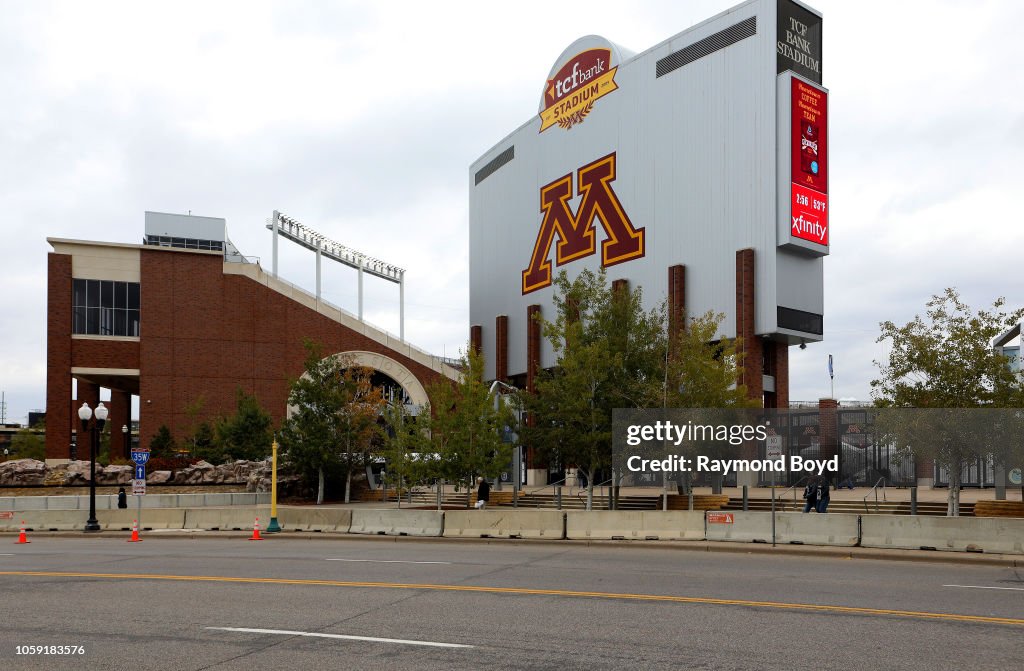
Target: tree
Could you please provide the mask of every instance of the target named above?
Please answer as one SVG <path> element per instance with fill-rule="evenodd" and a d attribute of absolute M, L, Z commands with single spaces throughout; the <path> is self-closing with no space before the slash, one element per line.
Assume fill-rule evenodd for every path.
<path fill-rule="evenodd" d="M 152 458 L 168 458 L 174 456 L 176 444 L 169 428 L 165 425 L 161 425 L 158 429 L 157 432 L 150 441 L 149 447 Z"/>
<path fill-rule="evenodd" d="M 382 448 L 380 454 L 384 457 L 386 465 L 386 482 L 393 484 L 400 495 L 402 487 L 411 486 L 436 477 L 437 463 L 433 453 L 429 452 L 429 439 L 417 419 L 404 404 L 396 401 L 385 405 L 383 412 L 385 431 Z M 399 508 L 401 505 L 401 498 L 399 494 Z"/>
<path fill-rule="evenodd" d="M 522 407 L 533 415 L 533 424 L 524 429 L 526 440 L 551 461 L 576 467 L 587 479 L 587 510 L 592 509 L 595 475 L 612 465 L 612 409 L 644 407 L 654 398 L 663 395 L 666 344 L 663 335 L 664 311 L 643 311 L 641 289 L 615 289 L 608 286 L 604 269 L 597 273 L 585 270 L 571 282 L 563 270 L 556 279 L 554 300 L 556 319 L 552 322 L 542 320 L 542 333 L 551 344 L 556 356 L 556 366 L 539 374 L 535 394 L 521 394 Z"/>
<path fill-rule="evenodd" d="M 236 393 L 237 410 L 235 415 L 218 422 L 215 429 L 217 443 L 223 453 L 225 460 L 263 460 L 270 454 L 272 439 L 272 419 L 259 403 L 256 397 L 239 388 Z"/>
<path fill-rule="evenodd" d="M 350 356 L 323 357 L 320 345 L 307 340 L 304 344 L 307 351 L 304 376 L 292 382 L 288 403 L 295 410 L 283 426 L 281 445 L 289 463 L 308 481 L 315 475 L 317 482 L 317 503 L 323 503 L 326 473 L 334 471 L 346 473 L 345 496 L 349 501 L 352 469 L 365 462 L 373 441 L 379 432 L 377 420 L 384 405 L 384 397 L 381 389 L 372 385 L 372 370 L 354 365 Z"/>
<path fill-rule="evenodd" d="M 964 413 L 943 411 L 951 409 L 984 408 L 1019 408 L 1024 406 L 1024 390 L 1019 379 L 1008 367 L 1008 359 L 994 351 L 991 344 L 996 335 L 1022 320 L 1024 309 L 1004 312 L 1005 299 L 997 299 L 990 310 L 974 311 L 963 302 L 955 288 L 947 288 L 942 294 L 933 296 L 926 306 L 926 319 L 919 315 L 901 327 L 888 320 L 880 324 L 881 333 L 877 342 L 890 342 L 891 350 L 885 363 L 874 362 L 880 369 L 880 377 L 871 382 L 875 405 L 885 408 L 938 409 L 944 412 L 887 412 L 879 415 L 878 428 L 900 449 L 920 457 L 929 457 L 949 472 L 948 516 L 959 516 L 959 493 L 963 468 L 972 460 L 987 457 L 999 449 L 987 443 L 990 431 L 975 431 L 972 437 L 964 434 Z"/>
<path fill-rule="evenodd" d="M 428 431 L 431 455 L 436 454 L 437 460 L 424 465 L 425 469 L 436 465 L 436 475 L 469 489 L 477 476 L 494 479 L 507 467 L 511 460 L 511 445 L 504 443 L 502 439 L 506 427 L 514 426 L 515 418 L 511 410 L 497 399 L 483 379 L 483 356 L 471 350 L 462 358 L 460 379 L 455 383 L 445 379 L 439 380 L 428 387 L 429 406 L 421 416 Z"/>
<path fill-rule="evenodd" d="M 19 430 L 11 439 L 10 446 L 11 458 L 18 459 L 34 459 L 38 461 L 45 461 L 45 434 L 41 432 L 38 425 L 31 428 L 26 427 Z"/>

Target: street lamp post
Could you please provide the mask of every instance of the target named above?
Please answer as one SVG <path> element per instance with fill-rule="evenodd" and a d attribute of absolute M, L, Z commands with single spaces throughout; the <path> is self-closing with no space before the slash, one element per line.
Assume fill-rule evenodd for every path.
<path fill-rule="evenodd" d="M 97 456 L 99 440 L 99 435 L 105 424 L 108 414 L 108 410 L 101 401 L 97 406 L 95 413 L 95 420 L 91 424 L 90 457 L 90 509 L 89 518 L 84 528 L 85 532 L 97 532 L 101 530 L 96 517 L 95 494 L 95 464 Z M 83 433 L 90 430 L 89 422 L 94 413 L 87 403 L 83 403 L 78 412 L 82 425 Z"/>
<path fill-rule="evenodd" d="M 122 443 L 123 457 L 127 459 L 130 454 L 129 429 L 126 423 L 122 427 L 123 442 Z"/>

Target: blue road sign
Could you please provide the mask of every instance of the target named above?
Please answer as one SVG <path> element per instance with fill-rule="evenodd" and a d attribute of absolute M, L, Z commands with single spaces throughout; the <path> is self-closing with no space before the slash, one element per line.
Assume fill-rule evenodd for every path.
<path fill-rule="evenodd" d="M 148 449 L 136 448 L 132 448 L 131 453 L 132 461 L 138 465 L 145 465 L 148 461 L 150 456 L 150 452 Z"/>
<path fill-rule="evenodd" d="M 138 480 L 146 480 L 146 469 L 144 464 L 137 464 L 135 467 L 135 474 L 134 478 Z"/>

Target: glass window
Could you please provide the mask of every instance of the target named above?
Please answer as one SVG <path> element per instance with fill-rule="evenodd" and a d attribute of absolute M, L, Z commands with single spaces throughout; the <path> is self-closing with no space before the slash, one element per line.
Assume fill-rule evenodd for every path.
<path fill-rule="evenodd" d="M 98 307 L 88 307 L 86 314 L 87 320 L 85 333 L 92 335 L 99 335 L 99 322 L 100 318 L 99 314 L 100 310 Z"/>
<path fill-rule="evenodd" d="M 129 283 L 125 282 L 115 282 L 113 292 L 114 293 L 113 308 L 121 310 L 126 309 L 127 305 L 127 288 Z"/>
<path fill-rule="evenodd" d="M 86 296 L 87 286 L 86 280 L 78 279 L 73 279 L 73 290 L 72 305 L 75 307 L 82 306 L 86 306 L 87 304 Z"/>
<path fill-rule="evenodd" d="M 130 310 L 138 310 L 140 306 L 140 283 L 127 283 L 127 308 Z"/>
<path fill-rule="evenodd" d="M 87 306 L 90 308 L 98 308 L 100 304 L 100 280 L 87 280 Z"/>
<path fill-rule="evenodd" d="M 191 249 L 198 249 L 198 241 L 195 239 L 186 239 L 185 247 Z"/>
<path fill-rule="evenodd" d="M 73 279 L 72 312 L 72 333 L 81 334 L 115 336 L 139 336 L 140 283 L 100 280 Z"/>

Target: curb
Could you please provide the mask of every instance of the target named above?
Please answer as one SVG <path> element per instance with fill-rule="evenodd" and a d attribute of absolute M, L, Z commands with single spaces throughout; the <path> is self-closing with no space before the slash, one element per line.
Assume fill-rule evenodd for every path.
<path fill-rule="evenodd" d="M 869 548 L 836 546 L 813 546 L 798 544 L 772 545 L 764 543 L 697 541 L 595 540 L 475 538 L 448 538 L 433 536 L 408 536 L 351 534 L 336 532 L 284 531 L 277 533 L 263 535 L 264 540 L 320 540 L 378 542 L 404 542 L 465 543 L 491 545 L 541 545 L 565 547 L 636 547 L 669 551 L 705 552 L 827 558 L 847 560 L 915 561 L 948 564 L 1024 568 L 1024 556 L 950 551 Z M 246 539 L 251 535 L 250 531 L 217 531 L 197 530 L 188 532 L 176 530 L 149 530 L 144 535 L 146 539 L 184 539 L 191 540 L 214 539 Z M 120 531 L 109 531 L 86 534 L 80 531 L 38 531 L 33 533 L 33 538 L 62 538 L 124 540 Z M 13 536 L 16 532 L 0 532 L 0 538 L 9 535 Z"/>

